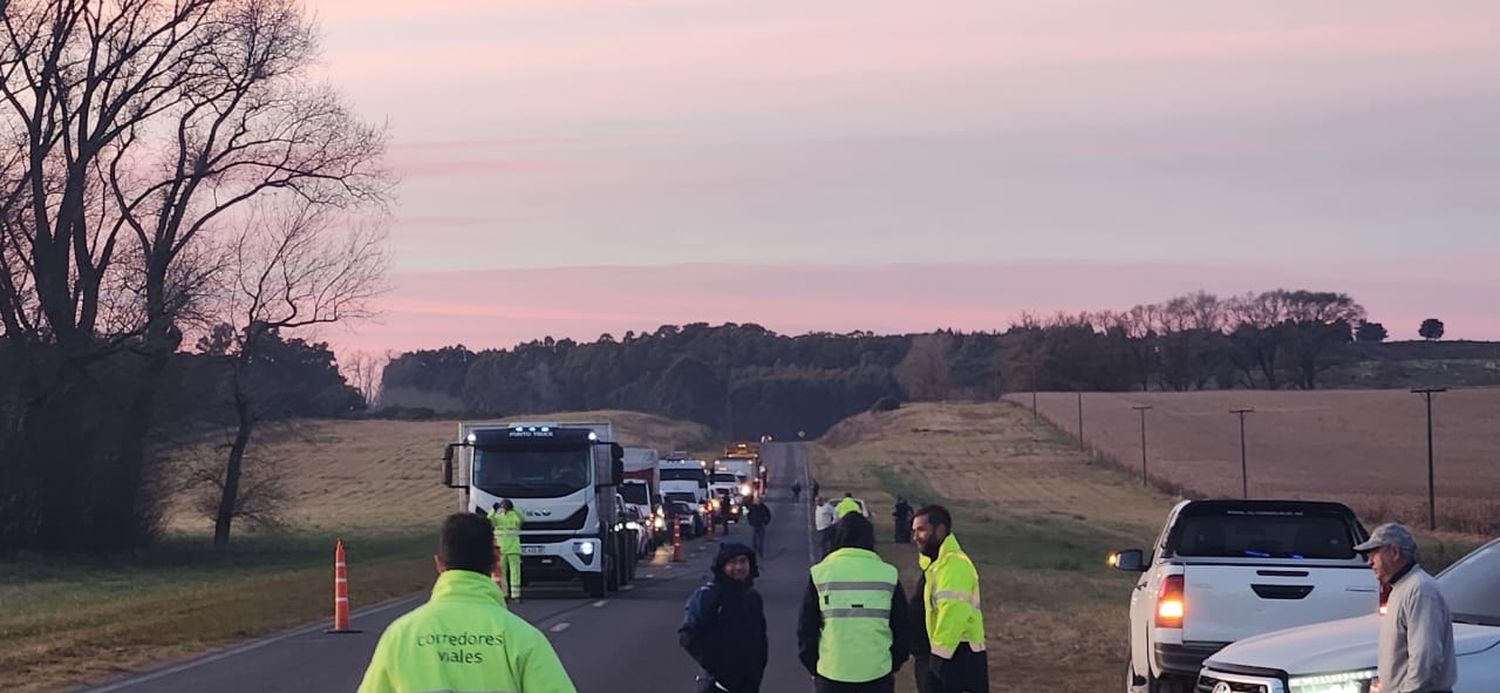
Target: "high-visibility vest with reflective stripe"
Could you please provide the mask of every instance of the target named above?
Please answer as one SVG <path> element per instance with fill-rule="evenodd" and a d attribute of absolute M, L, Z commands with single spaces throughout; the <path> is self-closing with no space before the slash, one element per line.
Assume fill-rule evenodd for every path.
<path fill-rule="evenodd" d="M 500 513 L 492 520 L 495 526 L 495 537 L 498 545 L 503 553 L 508 555 L 520 553 L 521 548 L 520 531 L 523 524 L 523 517 L 520 511 L 514 509 Z"/>
<path fill-rule="evenodd" d="M 838 503 L 835 509 L 836 516 L 840 518 L 851 512 L 859 512 L 860 508 L 859 503 L 852 498 L 846 497 Z"/>
<path fill-rule="evenodd" d="M 934 561 L 923 554 L 918 561 L 925 574 L 924 600 L 926 605 L 925 623 L 932 653 L 945 659 L 951 659 L 960 644 L 967 643 L 972 651 L 979 652 L 985 650 L 985 634 L 977 571 L 971 560 L 959 545 L 954 535 L 950 534 L 941 545 L 938 558 Z"/>
<path fill-rule="evenodd" d="M 359 693 L 423 693 L 439 691 L 462 693 L 577 693 L 547 638 L 538 630 L 505 608 L 498 588 L 488 575 L 464 570 L 447 570 L 438 577 L 430 601 L 395 620 L 382 634 L 359 688 Z"/>
<path fill-rule="evenodd" d="M 811 577 L 818 596 L 823 623 L 819 644 L 817 672 L 823 678 L 838 682 L 861 683 L 875 680 L 891 673 L 891 651 L 893 637 L 889 623 L 892 600 L 898 580 L 898 570 L 871 551 L 857 548 L 842 548 L 831 553 L 822 561 L 811 568 Z"/>

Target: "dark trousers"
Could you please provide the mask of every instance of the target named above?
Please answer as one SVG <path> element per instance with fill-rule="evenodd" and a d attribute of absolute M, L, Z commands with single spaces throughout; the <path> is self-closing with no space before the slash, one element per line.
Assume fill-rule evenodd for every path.
<path fill-rule="evenodd" d="M 929 672 L 930 654 L 915 654 L 912 659 L 915 681 L 918 693 L 942 693 L 940 683 Z"/>
<path fill-rule="evenodd" d="M 918 687 L 920 691 L 932 691 L 938 693 L 988 693 L 988 669 L 986 652 L 973 652 L 966 643 L 961 643 L 955 653 L 954 657 L 946 662 L 935 656 L 927 658 L 927 669 L 926 684 L 919 678 Z"/>
<path fill-rule="evenodd" d="M 815 676 L 814 683 L 814 689 L 816 693 L 894 693 L 894 675 L 887 675 L 873 681 L 862 683 L 848 683 L 829 680 L 819 676 Z"/>
<path fill-rule="evenodd" d="M 700 671 L 696 679 L 696 693 L 759 693 L 760 685 L 760 679 L 736 681 L 718 680 L 709 673 Z"/>

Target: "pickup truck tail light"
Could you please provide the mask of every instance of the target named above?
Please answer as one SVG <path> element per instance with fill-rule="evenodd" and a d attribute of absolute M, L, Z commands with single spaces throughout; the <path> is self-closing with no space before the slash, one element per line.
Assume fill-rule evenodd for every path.
<path fill-rule="evenodd" d="M 1185 606 L 1184 593 L 1185 589 L 1184 576 L 1180 574 L 1166 576 L 1161 585 L 1156 603 L 1155 618 L 1155 626 L 1159 628 L 1181 628 L 1185 612 Z"/>
<path fill-rule="evenodd" d="M 1383 616 L 1388 612 L 1388 602 L 1392 589 L 1391 585 L 1382 581 L 1380 587 L 1378 613 Z"/>

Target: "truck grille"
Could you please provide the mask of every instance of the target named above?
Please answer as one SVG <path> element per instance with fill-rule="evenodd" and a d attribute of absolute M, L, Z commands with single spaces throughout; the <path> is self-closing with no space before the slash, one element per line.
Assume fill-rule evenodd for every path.
<path fill-rule="evenodd" d="M 1231 693 L 1269 693 L 1270 687 L 1264 684 L 1248 683 L 1233 681 L 1223 681 L 1210 675 L 1200 675 L 1194 693 L 1214 693 L 1215 687 L 1222 683 L 1228 683 Z"/>

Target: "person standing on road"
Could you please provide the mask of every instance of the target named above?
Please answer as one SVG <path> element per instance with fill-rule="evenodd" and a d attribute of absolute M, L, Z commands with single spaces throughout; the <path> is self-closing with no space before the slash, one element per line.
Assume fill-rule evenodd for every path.
<path fill-rule="evenodd" d="M 457 513 L 446 518 L 440 533 L 439 552 L 433 559 L 439 573 L 430 601 L 395 620 L 381 636 L 359 688 L 359 693 L 414 693 L 426 691 L 514 691 L 518 693 L 577 693 L 550 642 L 543 634 L 504 606 L 504 598 L 490 576 L 498 558 L 493 540 L 493 528 L 485 518 L 469 513 Z"/>
<path fill-rule="evenodd" d="M 500 550 L 505 581 L 509 598 L 518 601 L 520 597 L 521 573 L 521 544 L 520 533 L 524 520 L 520 511 L 516 510 L 509 499 L 504 499 L 494 505 L 494 512 L 489 516 L 494 528 L 495 541 Z"/>
<path fill-rule="evenodd" d="M 748 521 L 752 529 L 753 547 L 757 556 L 764 558 L 764 542 L 766 529 L 772 519 L 772 513 L 760 497 L 756 497 L 747 510 Z"/>
<path fill-rule="evenodd" d="M 833 506 L 820 497 L 815 497 L 815 526 L 820 557 L 831 551 L 833 526 L 837 519 Z"/>
<path fill-rule="evenodd" d="M 861 509 L 860 504 L 852 497 L 852 493 L 846 492 L 835 508 L 836 516 L 840 518 L 850 513 L 860 513 Z"/>
<path fill-rule="evenodd" d="M 806 589 L 798 622 L 798 658 L 813 676 L 816 693 L 893 693 L 895 675 L 909 654 L 907 603 L 896 568 L 883 560 L 874 552 L 875 528 L 864 516 L 855 513 L 844 516 L 835 526 L 835 549 L 810 570 L 811 577 Z"/>
<path fill-rule="evenodd" d="M 1451 612 L 1436 582 L 1418 563 L 1418 548 L 1415 536 L 1401 523 L 1387 523 L 1376 528 L 1368 540 L 1354 547 L 1368 562 L 1379 581 L 1391 587 L 1387 602 L 1388 611 L 1381 621 L 1378 655 L 1380 690 L 1388 692 L 1417 693 L 1450 693 L 1458 678 Z"/>
<path fill-rule="evenodd" d="M 941 505 L 928 505 L 918 510 L 913 519 L 913 537 L 919 551 L 919 564 L 923 571 L 924 623 L 931 655 L 928 662 L 929 689 L 947 693 L 988 693 L 988 668 L 977 570 L 952 533 L 952 517 Z"/>
<path fill-rule="evenodd" d="M 752 585 L 759 572 L 753 549 L 737 542 L 727 541 L 722 544 L 714 562 L 710 581 L 696 590 L 687 603 L 684 621 L 678 632 L 680 644 L 702 668 L 697 678 L 697 693 L 758 693 L 768 658 L 768 644 L 762 598 Z"/>
<path fill-rule="evenodd" d="M 822 502 L 822 498 L 820 494 L 820 486 L 817 481 L 813 481 L 811 485 L 810 493 L 813 498 L 817 499 L 820 504 Z"/>
<path fill-rule="evenodd" d="M 893 513 L 894 523 L 894 532 L 893 539 L 895 543 L 900 544 L 910 542 L 911 536 L 910 527 L 911 517 L 913 510 L 904 497 L 898 497 Z"/>
<path fill-rule="evenodd" d="M 793 494 L 794 498 L 794 502 L 800 502 L 800 493 L 802 489 L 801 481 L 795 481 L 791 487 Z"/>

